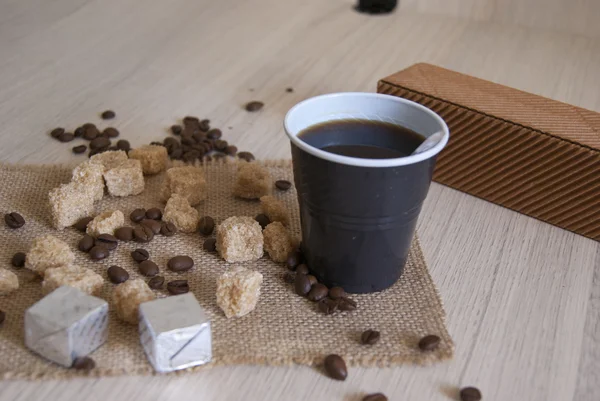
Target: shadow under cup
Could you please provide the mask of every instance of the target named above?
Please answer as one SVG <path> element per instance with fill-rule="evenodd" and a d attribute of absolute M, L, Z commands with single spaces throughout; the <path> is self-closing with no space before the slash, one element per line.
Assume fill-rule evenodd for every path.
<path fill-rule="evenodd" d="M 449 140 L 448 128 L 442 119 L 432 111 L 411 101 L 386 95 L 363 93 L 340 93 L 311 98 L 296 105 L 286 115 L 284 127 L 292 143 L 293 171 L 300 209 L 303 252 L 311 273 L 327 286 L 341 286 L 349 293 L 370 293 L 388 288 L 398 280 L 404 269 L 419 214 L 430 185 L 437 155 Z M 366 159 L 343 156 L 321 150 L 306 143 L 296 136 L 305 129 L 316 124 L 342 119 L 362 119 L 384 121 L 401 125 L 427 137 L 442 132 L 441 138 L 435 146 L 421 153 L 397 159 Z"/>

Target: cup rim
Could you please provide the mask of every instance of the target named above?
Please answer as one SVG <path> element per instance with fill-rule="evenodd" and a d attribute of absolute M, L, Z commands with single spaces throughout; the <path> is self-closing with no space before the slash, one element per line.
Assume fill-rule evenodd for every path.
<path fill-rule="evenodd" d="M 445 146 L 449 139 L 449 130 L 444 120 L 436 113 L 430 109 L 418 103 L 402 98 L 385 94 L 362 92 L 341 92 L 315 96 L 304 100 L 293 106 L 286 114 L 284 121 L 284 129 L 286 134 L 294 145 L 306 152 L 312 155 L 335 163 L 363 167 L 393 167 L 414 164 L 431 158 L 438 154 Z M 404 157 L 387 159 L 369 159 L 344 156 L 321 150 L 310 145 L 298 138 L 298 133 L 292 134 L 289 125 L 289 120 L 292 114 L 296 112 L 299 108 L 304 107 L 309 103 L 319 100 L 330 98 L 351 97 L 358 97 L 369 98 L 377 98 L 404 104 L 422 111 L 437 122 L 443 135 L 441 140 L 433 147 L 421 153 Z"/>

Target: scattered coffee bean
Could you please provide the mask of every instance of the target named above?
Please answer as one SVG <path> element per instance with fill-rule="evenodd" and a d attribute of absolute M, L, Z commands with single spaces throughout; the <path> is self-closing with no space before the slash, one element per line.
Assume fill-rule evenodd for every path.
<path fill-rule="evenodd" d="M 95 124 L 91 123 L 86 123 L 82 125 L 82 128 L 87 130 L 88 129 L 95 129 L 97 128 Z"/>
<path fill-rule="evenodd" d="M 72 368 L 76 370 L 86 371 L 86 372 L 90 371 L 95 368 L 95 361 L 91 358 L 87 356 L 83 357 L 76 357 L 72 365 Z"/>
<path fill-rule="evenodd" d="M 78 245 L 78 249 L 83 252 L 90 252 L 90 251 L 94 246 L 95 242 L 93 237 L 87 234 L 79 241 Z"/>
<path fill-rule="evenodd" d="M 480 401 L 482 398 L 481 392 L 476 388 L 474 387 L 465 387 L 460 390 L 460 397 L 461 401 Z"/>
<path fill-rule="evenodd" d="M 22 252 L 18 252 L 13 255 L 11 262 L 12 266 L 16 268 L 20 268 L 24 267 L 26 258 L 26 254 Z"/>
<path fill-rule="evenodd" d="M 199 127 L 201 131 L 208 132 L 210 129 L 210 120 L 206 119 L 204 119 L 199 122 Z"/>
<path fill-rule="evenodd" d="M 380 333 L 379 331 L 371 330 L 370 329 L 365 331 L 361 334 L 361 343 L 367 345 L 372 345 L 376 343 L 380 340 Z"/>
<path fill-rule="evenodd" d="M 363 397 L 362 401 L 388 401 L 388 399 L 384 394 L 380 393 L 373 393 L 375 394 L 370 394 Z"/>
<path fill-rule="evenodd" d="M 318 283 L 318 282 L 317 278 L 313 275 L 307 275 L 307 279 L 308 279 L 311 285 L 312 286 Z"/>
<path fill-rule="evenodd" d="M 93 217 L 84 217 L 77 221 L 72 227 L 81 232 L 86 232 L 87 226 L 93 219 Z"/>
<path fill-rule="evenodd" d="M 162 211 L 158 208 L 151 208 L 147 210 L 145 214 L 146 216 L 146 218 L 154 220 L 160 220 L 162 217 Z"/>
<path fill-rule="evenodd" d="M 147 277 L 151 277 L 156 276 L 159 272 L 159 268 L 157 264 L 150 260 L 143 260 L 139 265 L 139 270 L 141 274 Z"/>
<path fill-rule="evenodd" d="M 115 230 L 115 237 L 120 240 L 126 242 L 133 240 L 133 229 L 132 227 L 128 227 L 124 226 L 126 227 L 121 227 Z"/>
<path fill-rule="evenodd" d="M 147 227 L 151 230 L 153 234 L 159 234 L 162 227 L 162 226 L 161 222 L 155 220 L 149 219 L 145 219 L 140 222 L 140 223 L 143 227 Z"/>
<path fill-rule="evenodd" d="M 301 296 L 306 296 L 309 292 L 311 289 L 311 285 L 310 281 L 306 275 L 301 274 L 297 274 L 295 278 L 295 285 L 294 283 L 296 293 Z"/>
<path fill-rule="evenodd" d="M 205 216 L 200 219 L 198 226 L 198 229 L 201 234 L 207 236 L 212 234 L 214 230 L 215 226 L 215 222 L 213 218 L 209 216 Z"/>
<path fill-rule="evenodd" d="M 85 145 L 77 145 L 79 146 L 75 146 L 72 148 L 72 152 L 75 154 L 81 154 L 86 152 L 87 148 L 87 146 Z"/>
<path fill-rule="evenodd" d="M 131 212 L 130 216 L 130 220 L 133 222 L 139 223 L 140 222 L 146 217 L 146 210 L 141 208 L 138 208 Z"/>
<path fill-rule="evenodd" d="M 174 257 L 169 260 L 167 265 L 170 270 L 176 272 L 181 272 L 189 270 L 194 266 L 194 262 L 192 258 L 188 256 L 183 255 L 179 255 Z"/>
<path fill-rule="evenodd" d="M 318 302 L 318 307 L 321 312 L 327 315 L 333 314 L 338 308 L 339 303 L 337 300 L 333 300 L 329 298 L 324 298 Z"/>
<path fill-rule="evenodd" d="M 129 151 L 131 148 L 129 141 L 125 140 L 122 139 L 122 140 L 117 141 L 116 145 L 119 150 Z"/>
<path fill-rule="evenodd" d="M 237 147 L 233 145 L 229 145 L 225 150 L 225 153 L 228 155 L 233 157 L 234 156 L 237 154 Z"/>
<path fill-rule="evenodd" d="M 342 287 L 333 287 L 329 290 L 329 294 L 328 294 L 331 299 L 338 299 L 344 297 L 345 297 L 346 294 Z"/>
<path fill-rule="evenodd" d="M 293 284 L 295 282 L 295 278 L 294 274 L 290 272 L 286 272 L 283 277 L 285 282 L 289 284 Z"/>
<path fill-rule="evenodd" d="M 245 106 L 246 111 L 253 112 L 254 112 L 258 111 L 262 109 L 264 105 L 264 103 L 259 101 L 252 101 L 248 103 Z"/>
<path fill-rule="evenodd" d="M 149 252 L 144 249 L 138 248 L 131 252 L 131 255 L 134 260 L 139 263 L 149 259 Z"/>
<path fill-rule="evenodd" d="M 276 188 L 282 191 L 286 191 L 290 189 L 292 185 L 290 181 L 284 180 L 277 180 L 275 183 Z"/>
<path fill-rule="evenodd" d="M 323 284 L 319 283 L 315 283 L 311 288 L 308 294 L 308 299 L 315 302 L 319 301 L 324 298 L 327 297 L 328 292 L 328 288 Z"/>
<path fill-rule="evenodd" d="M 163 276 L 155 276 L 148 281 L 148 286 L 152 289 L 161 289 L 163 286 L 165 280 Z"/>
<path fill-rule="evenodd" d="M 77 138 L 82 137 L 85 131 L 86 130 L 82 127 L 77 127 L 74 132 L 74 136 Z"/>
<path fill-rule="evenodd" d="M 118 245 L 118 241 L 116 237 L 112 235 L 108 234 L 101 234 L 96 238 L 95 243 L 95 245 L 101 245 L 108 249 L 110 251 L 116 249 Z"/>
<path fill-rule="evenodd" d="M 171 132 L 175 135 L 180 135 L 183 129 L 180 125 L 172 125 L 171 128 Z"/>
<path fill-rule="evenodd" d="M 175 225 L 173 223 L 167 222 L 163 222 L 162 226 L 161 227 L 160 233 L 165 236 L 168 237 L 175 235 L 177 233 L 177 229 Z"/>
<path fill-rule="evenodd" d="M 107 275 L 110 281 L 115 284 L 123 283 L 129 279 L 129 275 L 127 271 L 119 266 L 115 265 L 109 267 L 107 271 Z"/>
<path fill-rule="evenodd" d="M 0 310 L 0 325 L 2 325 L 6 318 L 6 313 L 4 311 Z"/>
<path fill-rule="evenodd" d="M 167 283 L 167 290 L 168 290 L 170 294 L 175 295 L 185 294 L 185 293 L 189 292 L 189 285 L 187 281 L 188 280 L 174 280 Z"/>
<path fill-rule="evenodd" d="M 267 225 L 271 223 L 270 219 L 264 214 L 258 214 L 255 218 L 255 219 L 260 225 L 263 230 Z"/>
<path fill-rule="evenodd" d="M 4 217 L 6 225 L 10 228 L 15 229 L 22 227 L 25 223 L 24 219 L 20 214 L 15 212 L 10 212 L 12 213 L 7 213 Z"/>
<path fill-rule="evenodd" d="M 99 133 L 98 129 L 94 126 L 91 127 L 84 128 L 84 130 L 85 130 L 82 136 L 85 139 L 90 141 L 96 139 L 100 133 Z"/>
<path fill-rule="evenodd" d="M 93 246 L 89 251 L 89 254 L 92 260 L 101 260 L 107 258 L 110 254 L 108 249 L 105 246 L 101 245 L 95 245 L 97 246 Z"/>
<path fill-rule="evenodd" d="M 110 110 L 107 110 L 103 112 L 102 111 L 101 118 L 106 120 L 107 119 L 111 119 L 115 118 L 116 115 L 114 111 Z"/>
<path fill-rule="evenodd" d="M 112 127 L 107 127 L 109 128 L 104 129 L 103 134 L 109 138 L 114 138 L 118 137 L 120 133 L 117 129 Z"/>
<path fill-rule="evenodd" d="M 338 308 L 342 311 L 352 311 L 356 310 L 357 306 L 357 303 L 353 300 L 349 298 L 345 297 L 338 299 L 339 303 Z"/>
<path fill-rule="evenodd" d="M 103 136 L 95 138 L 91 141 L 89 145 L 90 149 L 97 149 L 106 148 L 111 145 L 111 143 L 109 139 Z"/>
<path fill-rule="evenodd" d="M 57 139 L 65 132 L 64 128 L 55 128 L 50 132 L 50 136 L 53 138 Z"/>
<path fill-rule="evenodd" d="M 208 251 L 209 252 L 215 252 L 216 250 L 216 239 L 214 238 L 209 238 L 204 241 L 203 246 L 204 250 Z"/>
<path fill-rule="evenodd" d="M 423 351 L 432 351 L 436 349 L 439 345 L 441 340 L 439 336 L 435 335 L 428 335 L 422 338 L 421 338 L 418 344 L 419 349 Z"/>
<path fill-rule="evenodd" d="M 255 158 L 253 154 L 249 152 L 243 151 L 245 152 L 239 152 L 237 153 L 237 157 L 244 160 L 248 162 L 251 162 L 255 160 Z"/>
<path fill-rule="evenodd" d="M 292 87 L 288 87 L 287 89 L 286 87 L 286 92 L 290 93 L 294 92 L 294 89 Z"/>
<path fill-rule="evenodd" d="M 220 129 L 216 129 L 216 128 L 208 131 L 206 136 L 207 136 L 208 139 L 215 140 L 220 139 L 222 136 L 222 132 Z"/>
<path fill-rule="evenodd" d="M 71 133 L 66 132 L 62 134 L 57 138 L 59 141 L 64 143 L 72 141 L 75 138 L 73 134 Z"/>
<path fill-rule="evenodd" d="M 302 256 L 301 252 L 297 251 L 295 251 L 290 254 L 287 259 L 286 264 L 288 268 L 288 269 L 292 270 L 292 271 L 296 269 L 301 262 L 302 260 Z"/>
<path fill-rule="evenodd" d="M 331 354 L 326 357 L 324 361 L 324 366 L 325 370 L 329 377 L 334 379 L 344 381 L 347 377 L 347 368 L 345 362 L 339 355 Z"/>
<path fill-rule="evenodd" d="M 154 232 L 151 228 L 146 225 L 141 226 L 134 229 L 134 241 L 143 243 L 150 242 L 154 237 Z M 159 229 L 160 231 L 160 226 Z"/>
<path fill-rule="evenodd" d="M 296 269 L 296 273 L 302 275 L 307 275 L 309 272 L 308 266 L 305 264 L 300 264 Z"/>

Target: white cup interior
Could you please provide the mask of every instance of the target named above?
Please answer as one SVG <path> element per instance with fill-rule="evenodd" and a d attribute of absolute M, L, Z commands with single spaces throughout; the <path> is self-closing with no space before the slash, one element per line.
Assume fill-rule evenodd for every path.
<path fill-rule="evenodd" d="M 343 164 L 368 167 L 389 167 L 407 165 L 428 159 L 438 154 L 448 142 L 449 136 L 449 129 L 441 117 L 431 110 L 419 104 L 402 98 L 381 94 L 348 92 L 323 95 L 307 99 L 297 104 L 288 111 L 284 121 L 284 127 L 287 135 L 294 144 L 309 153 L 320 158 Z M 321 150 L 310 145 L 298 138 L 298 134 L 308 127 L 328 121 L 352 119 L 388 122 L 406 127 L 420 134 L 426 138 L 441 132 L 440 138 L 436 144 L 427 151 L 400 158 L 386 159 L 367 159 L 344 156 L 335 154 Z"/>

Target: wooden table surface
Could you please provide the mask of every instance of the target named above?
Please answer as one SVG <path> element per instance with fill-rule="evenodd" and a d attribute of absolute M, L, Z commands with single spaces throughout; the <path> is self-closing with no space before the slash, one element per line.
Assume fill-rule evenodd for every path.
<path fill-rule="evenodd" d="M 0 0 L 0 161 L 18 163 L 49 163 L 85 160 L 70 153 L 70 146 L 49 139 L 48 130 L 59 125 L 72 129 L 86 121 L 99 122 L 98 112 L 111 108 L 119 114 L 114 124 L 134 146 L 166 137 L 166 128 L 188 114 L 209 118 L 225 131 L 226 138 L 261 158 L 289 158 L 289 144 L 282 131 L 282 117 L 294 103 L 314 95 L 338 91 L 375 91 L 377 80 L 417 62 L 429 62 L 600 112 L 600 3 L 595 0 L 572 2 L 565 0 L 401 0 L 401 8 L 390 16 L 365 16 L 352 10 L 352 0 L 181 0 L 159 1 L 127 0 Z M 364 393 L 382 391 L 393 400 L 452 400 L 459 386 L 474 385 L 482 390 L 485 400 L 591 401 L 600 399 L 600 244 L 434 183 L 419 223 L 424 252 L 447 309 L 449 330 L 457 345 L 454 360 L 428 368 L 408 366 L 391 369 L 351 369 L 346 382 L 331 381 L 309 367 L 280 368 L 245 366 L 213 369 L 193 375 L 152 377 L 126 377 L 39 382 L 7 381 L 0 383 L 0 400 L 250 400 L 360 400 Z M 267 104 L 260 113 L 246 113 L 241 105 L 255 99 Z"/>

